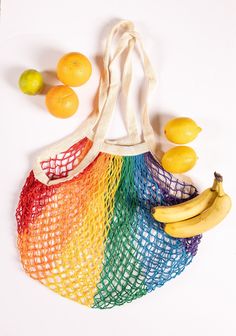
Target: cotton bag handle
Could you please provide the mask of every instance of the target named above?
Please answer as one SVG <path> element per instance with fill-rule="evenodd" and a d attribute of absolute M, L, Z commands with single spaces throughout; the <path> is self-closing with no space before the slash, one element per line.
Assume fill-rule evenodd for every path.
<path fill-rule="evenodd" d="M 132 51 L 135 45 L 134 41 L 130 41 L 130 46 L 127 50 L 126 58 L 124 61 L 124 65 L 121 82 L 121 92 L 123 97 L 125 110 L 124 117 L 125 115 L 125 123 L 128 133 L 128 135 L 126 139 L 135 142 L 140 140 L 140 136 L 138 134 L 137 123 L 134 110 L 130 106 L 129 98 L 130 96 L 129 94 L 132 77 L 132 65 L 131 61 Z M 104 56 L 103 61 L 104 72 L 100 82 L 99 91 L 99 118 L 100 116 L 107 98 L 109 87 L 110 69 L 109 71 L 110 64 L 112 60 L 112 45 L 114 41 L 115 36 L 124 31 L 130 31 L 130 32 L 134 30 L 134 24 L 130 21 L 121 21 L 113 27 L 108 37 L 106 44 L 105 52 Z M 120 140 L 112 140 L 109 142 L 115 143 L 119 143 Z"/>
<path fill-rule="evenodd" d="M 153 130 L 149 119 L 148 112 L 148 96 L 151 90 L 156 83 L 155 78 L 154 72 L 148 57 L 144 50 L 142 43 L 138 34 L 134 31 L 126 31 L 121 38 L 118 46 L 116 52 L 108 65 L 109 77 L 108 79 L 109 81 L 107 98 L 102 111 L 101 115 L 94 138 L 94 143 L 98 145 L 103 143 L 107 132 L 114 108 L 119 90 L 119 81 L 116 75 L 115 71 L 116 63 L 115 63 L 122 53 L 127 49 L 129 54 L 133 49 L 135 44 L 137 45 L 137 49 L 140 59 L 142 63 L 145 77 L 146 81 L 146 87 L 144 91 L 142 106 L 141 111 L 141 121 L 144 139 L 150 146 L 154 151 L 155 143 L 155 138 Z M 126 110 L 126 114 L 127 124 L 129 124 L 131 119 L 129 118 L 135 118 L 135 114 L 129 114 L 129 110 Z M 128 75 L 125 72 L 126 71 L 130 71 L 129 76 L 129 84 L 132 76 L 132 71 L 130 65 L 125 68 L 124 73 L 124 76 Z M 129 91 L 126 91 L 127 95 L 127 102 L 129 97 Z M 127 58 L 126 60 L 127 64 L 131 60 Z M 106 54 L 110 54 L 107 51 Z"/>
<path fill-rule="evenodd" d="M 116 60 L 124 51 L 128 51 L 122 77 L 123 89 L 128 95 L 126 103 L 128 107 L 130 83 L 132 76 L 131 56 L 134 46 L 134 42 L 137 42 L 138 34 L 130 29 L 134 25 L 128 21 L 122 21 L 115 26 L 109 36 L 112 39 L 113 34 L 122 27 L 125 31 L 121 37 L 117 48 L 112 58 L 110 55 L 109 41 L 108 39 L 104 60 L 104 77 L 101 81 L 99 92 L 100 103 L 97 112 L 92 114 L 80 125 L 76 131 L 56 144 L 46 149 L 37 159 L 33 169 L 35 177 L 44 184 L 48 185 L 52 185 L 64 182 L 71 179 L 82 171 L 95 159 L 105 143 L 104 141 L 120 86 L 116 76 L 114 75 L 113 68 Z M 57 180 L 50 180 L 43 170 L 41 166 L 42 161 L 49 158 L 58 153 L 66 150 L 85 136 L 89 136 L 93 140 L 93 145 L 85 157 L 73 171 L 69 172 L 67 177 L 61 178 Z M 146 89 L 144 93 L 142 108 L 142 117 L 143 135 L 145 143 L 145 149 L 151 151 L 155 156 L 155 145 L 154 134 L 148 116 L 147 102 L 148 94 L 155 82 L 154 74 L 148 58 L 143 49 L 141 42 L 139 40 L 139 52 L 143 65 L 145 76 L 147 83 Z M 129 126 L 129 136 L 130 144 L 134 144 L 134 140 L 140 139 L 137 133 L 136 127 L 134 122 L 130 122 L 134 117 L 133 111 L 129 109 L 129 113 L 126 113 L 126 122 Z M 116 147 L 121 147 L 127 145 L 127 139 L 120 139 L 109 143 L 118 144 Z M 131 154 L 135 156 L 136 150 L 134 145 L 133 148 L 129 148 Z M 97 125 L 95 133 L 91 130 Z M 122 149 L 120 154 L 122 155 Z"/>

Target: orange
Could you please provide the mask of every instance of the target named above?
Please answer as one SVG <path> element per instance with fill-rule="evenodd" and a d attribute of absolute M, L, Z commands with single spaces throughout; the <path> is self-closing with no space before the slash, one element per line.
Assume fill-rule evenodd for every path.
<path fill-rule="evenodd" d="M 63 84 L 75 87 L 79 86 L 87 82 L 91 75 L 92 71 L 92 67 L 90 62 L 87 57 L 80 53 L 76 52 L 70 52 L 72 53 L 65 54 L 59 61 L 57 65 L 57 76 L 58 78 Z"/>
<path fill-rule="evenodd" d="M 73 115 L 76 111 L 78 107 L 79 103 L 79 102 L 78 98 L 76 94 L 70 87 L 62 85 L 58 86 L 56 86 L 51 88 L 48 92 L 46 96 L 46 105 L 49 112 L 56 117 L 61 118 L 67 118 Z"/>

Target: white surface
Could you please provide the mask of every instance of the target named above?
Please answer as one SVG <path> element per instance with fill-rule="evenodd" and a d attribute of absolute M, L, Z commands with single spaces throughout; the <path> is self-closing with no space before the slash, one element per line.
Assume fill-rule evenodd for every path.
<path fill-rule="evenodd" d="M 236 275 L 236 227 L 234 209 L 221 225 L 204 235 L 197 257 L 182 275 L 154 292 L 132 303 L 107 311 L 91 310 L 57 295 L 25 275 L 20 265 L 16 247 L 16 226 L 14 214 L 19 194 L 25 178 L 39 149 L 71 132 L 90 111 L 98 82 L 98 68 L 96 64 L 96 56 L 102 53 L 102 42 L 108 29 L 117 19 L 124 18 L 134 20 L 152 60 L 159 80 L 158 87 L 153 97 L 151 110 L 156 130 L 170 115 L 189 116 L 196 120 L 204 130 L 192 144 L 200 157 L 197 166 L 188 174 L 202 189 L 211 183 L 213 171 L 218 171 L 225 176 L 225 189 L 235 200 L 235 162 L 236 64 L 236 2 L 232 0 L 134 0 L 105 1 L 53 0 L 2 0 L 0 71 L 1 113 L 0 129 L 1 143 L 1 180 L 0 273 L 0 336 L 95 335 L 154 335 L 171 336 L 223 335 L 232 336 L 236 334 L 236 293 L 235 289 Z M 81 51 L 92 59 L 94 70 L 93 78 L 84 86 L 77 90 L 81 102 L 79 111 L 72 119 L 58 121 L 45 111 L 43 96 L 31 97 L 21 94 L 17 87 L 18 75 L 26 68 L 35 68 L 42 71 L 54 71 L 57 60 L 62 54 L 72 50 Z M 50 84 L 54 82 L 53 77 L 48 75 Z"/>

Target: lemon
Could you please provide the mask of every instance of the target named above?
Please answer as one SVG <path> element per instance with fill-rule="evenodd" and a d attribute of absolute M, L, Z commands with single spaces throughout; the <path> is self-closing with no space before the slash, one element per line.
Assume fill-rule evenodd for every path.
<path fill-rule="evenodd" d="M 166 136 L 168 140 L 174 143 L 179 144 L 185 144 L 190 142 L 194 140 L 197 136 L 201 130 L 201 128 L 190 118 L 185 117 L 181 117 L 179 118 L 175 118 L 171 120 L 165 125 L 164 130 Z"/>
<path fill-rule="evenodd" d="M 163 168 L 169 172 L 174 173 L 183 173 L 188 171 L 193 168 L 194 165 L 196 164 L 197 158 L 196 152 L 190 147 L 188 146 L 177 146 L 172 148 L 165 153 L 162 158 L 162 164 Z"/>
<path fill-rule="evenodd" d="M 32 69 L 28 69 L 22 73 L 19 79 L 19 86 L 22 92 L 29 95 L 34 95 L 38 93 L 42 90 L 43 86 L 43 79 L 41 73 L 36 70 Z"/>

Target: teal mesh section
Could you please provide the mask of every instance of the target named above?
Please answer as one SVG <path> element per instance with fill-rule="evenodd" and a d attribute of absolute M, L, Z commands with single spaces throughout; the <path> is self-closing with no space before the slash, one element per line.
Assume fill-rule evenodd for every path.
<path fill-rule="evenodd" d="M 162 223 L 156 222 L 151 215 L 151 208 L 158 204 L 175 204 L 196 195 L 196 189 L 190 185 L 177 180 L 157 163 L 149 153 L 131 157 L 124 157 L 120 182 L 115 198 L 115 207 L 106 244 L 104 263 L 100 281 L 97 286 L 98 289 L 94 299 L 94 307 L 101 308 L 109 308 L 129 302 L 163 285 L 164 283 L 182 272 L 186 265 L 190 263 L 196 252 L 200 240 L 200 236 L 189 239 L 178 239 L 168 236 L 163 230 Z"/>

